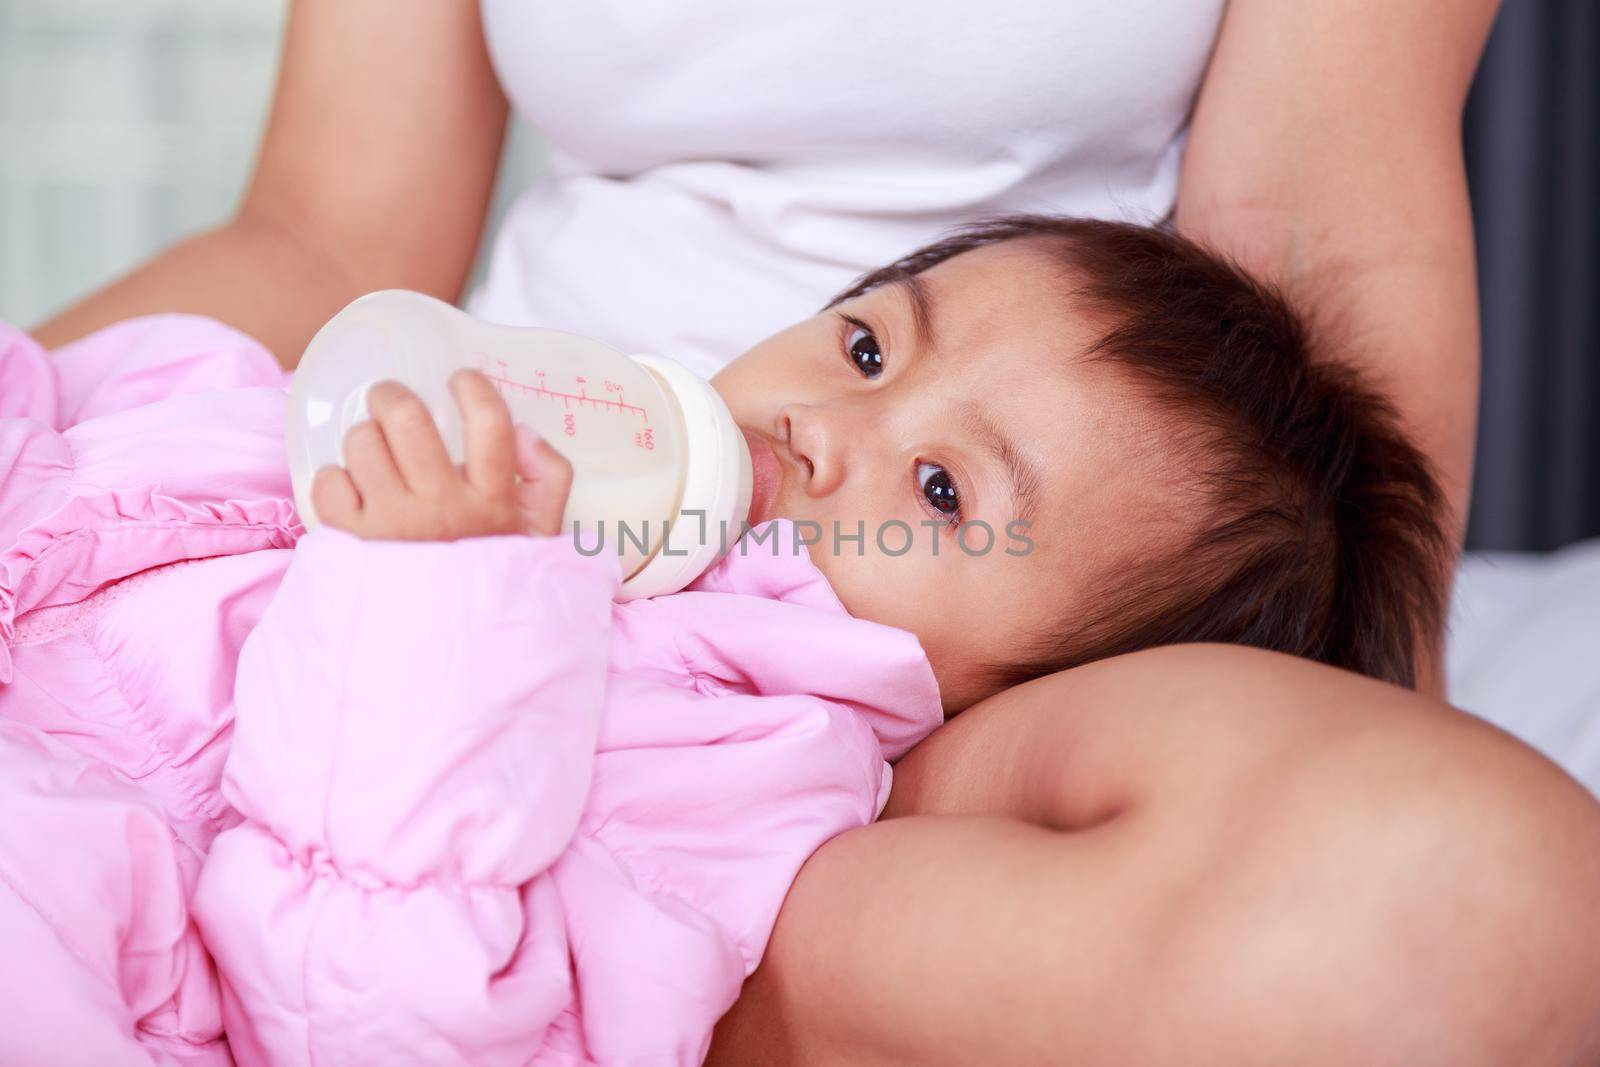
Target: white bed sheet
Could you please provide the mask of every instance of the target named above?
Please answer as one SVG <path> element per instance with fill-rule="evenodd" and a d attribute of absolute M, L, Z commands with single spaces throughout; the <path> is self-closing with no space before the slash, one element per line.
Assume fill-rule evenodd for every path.
<path fill-rule="evenodd" d="M 1600 538 L 1548 554 L 1496 553 L 1468 556 L 1460 569 L 1451 613 L 1446 662 L 1450 702 L 1488 720 L 1542 751 L 1600 797 Z"/>

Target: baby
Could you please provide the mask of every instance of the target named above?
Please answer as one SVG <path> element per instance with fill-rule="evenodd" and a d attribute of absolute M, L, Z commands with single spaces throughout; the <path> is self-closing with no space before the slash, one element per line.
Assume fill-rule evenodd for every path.
<path fill-rule="evenodd" d="M 374 389 L 369 422 L 346 440 L 346 468 L 319 472 L 313 495 L 326 526 L 303 536 L 282 462 L 283 376 L 261 348 L 216 323 L 178 315 L 132 320 L 47 356 L 20 333 L 0 337 L 0 939 L 0 986 L 14 1022 L 0 1030 L 0 1063 L 695 1063 L 762 952 L 789 883 L 812 850 L 882 810 L 893 761 L 950 714 L 1019 679 L 1154 643 L 1220 639 L 1282 649 L 1408 683 L 1416 635 L 1438 618 L 1441 579 L 1436 487 L 1384 407 L 1346 371 L 1310 360 L 1303 329 L 1279 297 L 1172 233 L 1084 220 L 1013 216 L 972 227 L 865 277 L 819 314 L 755 346 L 714 380 L 767 470 L 745 539 L 682 594 L 616 604 L 617 560 L 583 553 L 558 526 L 571 474 L 556 451 L 514 427 L 488 382 L 468 372 L 452 382 L 466 428 L 467 462 L 452 466 L 424 409 L 398 385 Z"/>

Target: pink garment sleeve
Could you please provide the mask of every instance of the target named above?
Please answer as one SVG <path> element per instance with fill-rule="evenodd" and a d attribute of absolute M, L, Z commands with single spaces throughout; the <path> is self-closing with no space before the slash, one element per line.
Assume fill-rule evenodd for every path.
<path fill-rule="evenodd" d="M 621 603 L 613 613 L 613 671 L 588 804 L 578 841 L 553 872 L 566 909 L 586 1051 L 599 1063 L 700 1063 L 716 1026 L 763 955 L 780 906 L 802 863 L 829 838 L 873 821 L 887 797 L 891 774 L 877 726 L 898 739 L 915 719 L 925 734 L 941 715 L 936 685 L 914 636 L 813 606 L 752 595 L 689 593 Z"/>
<path fill-rule="evenodd" d="M 0 322 L 0 418 L 29 418 L 58 431 L 87 420 L 179 395 L 252 387 L 287 388 L 290 377 L 259 342 L 215 320 L 188 314 L 158 314 L 129 319 L 101 329 L 49 353 L 24 331 Z"/>
<path fill-rule="evenodd" d="M 546 869 L 567 846 L 587 800 L 606 678 L 611 604 L 619 581 L 614 559 L 579 556 L 566 538 L 496 537 L 445 543 L 366 542 L 324 528 L 304 537 L 279 593 L 242 651 L 235 695 L 237 719 L 223 790 L 245 821 L 216 838 L 191 906 L 222 980 L 229 1043 L 239 1064 L 396 1062 L 526 1064 L 572 994 L 564 918 Z"/>
<path fill-rule="evenodd" d="M 584 950 L 575 957 L 588 1047 L 604 1062 L 633 1062 L 668 1048 L 704 1055 L 717 1021 L 733 1003 L 745 978 L 757 967 L 788 889 L 808 856 L 834 836 L 873 821 L 886 798 L 891 773 L 869 728 L 847 707 L 813 697 L 714 696 L 656 691 L 651 697 L 652 721 L 635 721 L 624 732 L 610 728 L 598 759 L 584 833 L 627 868 L 625 877 L 565 856 L 558 877 L 573 929 L 580 932 Z"/>
<path fill-rule="evenodd" d="M 63 427 L 175 396 L 254 387 L 287 388 L 290 378 L 268 351 L 254 339 L 214 319 L 195 315 L 171 313 L 143 316 L 119 322 L 55 349 L 50 357 L 59 385 L 57 425 Z"/>

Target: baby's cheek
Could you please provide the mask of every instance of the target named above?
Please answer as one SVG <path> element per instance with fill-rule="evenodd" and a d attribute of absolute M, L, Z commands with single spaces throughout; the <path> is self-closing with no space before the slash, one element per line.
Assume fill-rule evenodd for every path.
<path fill-rule="evenodd" d="M 913 558 L 916 550 L 899 557 L 883 555 L 869 540 L 858 557 L 855 542 L 845 541 L 836 547 L 825 539 L 811 549 L 813 561 L 828 579 L 835 593 L 852 616 L 912 631 L 920 635 L 952 607 L 947 603 L 941 604 L 939 575 L 929 563 L 938 564 L 944 561 Z"/>

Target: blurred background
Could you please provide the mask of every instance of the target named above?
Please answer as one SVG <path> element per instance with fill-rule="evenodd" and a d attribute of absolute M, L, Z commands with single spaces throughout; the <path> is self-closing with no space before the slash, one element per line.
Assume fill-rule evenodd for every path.
<path fill-rule="evenodd" d="M 273 81 L 285 0 L 0 0 L 0 318 L 28 326 L 185 234 L 220 221 L 231 211 L 248 176 Z M 1478 548 L 1551 549 L 1600 531 L 1600 262 L 1600 4 L 1593 0 L 1505 0 L 1466 113 L 1466 146 L 1479 245 L 1485 365 L 1478 468 L 1468 545 Z M 540 173 L 538 137 L 514 123 L 491 214 L 491 235 L 511 197 Z"/>

